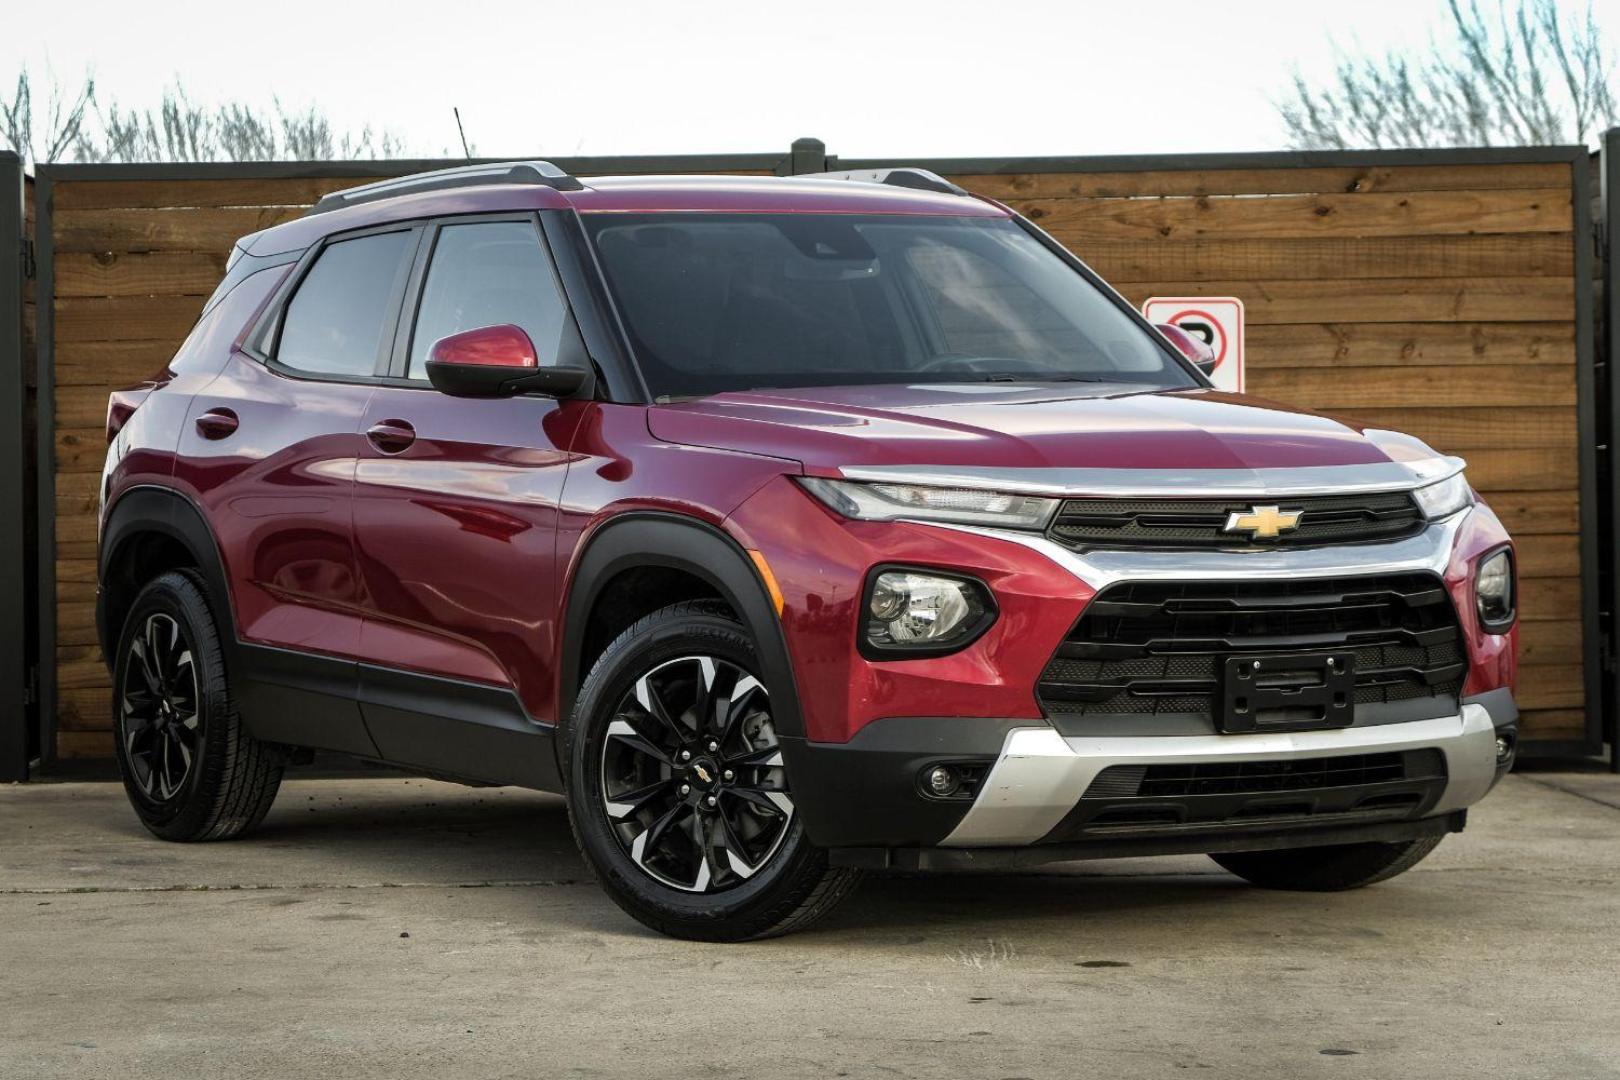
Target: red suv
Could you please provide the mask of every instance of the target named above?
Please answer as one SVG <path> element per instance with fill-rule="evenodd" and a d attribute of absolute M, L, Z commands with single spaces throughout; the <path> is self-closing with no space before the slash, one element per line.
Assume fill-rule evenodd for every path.
<path fill-rule="evenodd" d="M 563 791 L 582 853 L 614 900 L 647 925 L 684 938 L 743 940 L 800 928 L 835 905 L 864 869 L 998 867 L 1108 856 L 1201 852 L 1260 886 L 1321 890 L 1359 886 L 1398 874 L 1429 852 L 1511 765 L 1515 740 L 1515 571 L 1510 539 L 1451 459 L 1416 440 L 1210 389 L 1196 342 L 1159 333 L 1064 248 L 1008 208 L 918 169 L 790 178 L 633 177 L 580 180 L 540 161 L 428 173 L 327 195 L 306 217 L 242 239 L 195 328 L 164 373 L 110 399 L 100 538 L 100 630 L 114 674 L 118 756 L 131 801 L 150 831 L 173 841 L 235 837 L 263 819 L 286 767 L 328 749 L 461 781 Z"/>

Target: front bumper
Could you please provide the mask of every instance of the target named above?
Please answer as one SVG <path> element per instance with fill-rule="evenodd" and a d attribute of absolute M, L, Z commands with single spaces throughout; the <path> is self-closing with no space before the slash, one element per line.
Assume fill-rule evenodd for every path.
<path fill-rule="evenodd" d="M 1156 737 L 1064 737 L 1052 728 L 1020 728 L 1010 732 L 996 762 L 968 812 L 941 844 L 947 847 L 981 847 L 1034 844 L 1054 832 L 1107 767 L 1130 765 L 1266 762 L 1427 749 L 1439 749 L 1445 758 L 1445 782 L 1436 802 L 1421 809 L 1426 817 L 1464 809 L 1485 796 L 1497 779 L 1496 730 L 1489 711 L 1480 704 L 1466 704 L 1455 717 L 1328 731 Z"/>
<path fill-rule="evenodd" d="M 1432 719 L 1307 732 L 1168 736 L 1066 736 L 1043 722 L 959 718 L 898 718 L 873 724 L 848 745 L 785 743 L 790 778 L 812 840 L 831 849 L 840 864 L 876 866 L 1009 865 L 1101 856 L 1238 850 L 1401 839 L 1462 828 L 1462 812 L 1488 793 L 1512 763 L 1498 756 L 1498 737 L 1513 745 L 1517 713 L 1508 691 L 1497 691 L 1462 704 L 1456 714 Z M 1187 797 L 1123 800 L 1165 811 L 1162 821 L 1089 829 L 1074 827 L 1080 809 L 1098 805 L 1094 785 L 1106 770 L 1134 766 L 1233 766 L 1309 762 L 1354 769 L 1377 760 L 1400 760 L 1408 753 L 1427 754 L 1438 766 L 1420 778 L 1347 784 L 1337 780 L 1214 796 L 1195 788 Z M 930 799 L 917 784 L 921 771 L 939 762 L 979 763 L 988 770 L 971 801 Z"/>

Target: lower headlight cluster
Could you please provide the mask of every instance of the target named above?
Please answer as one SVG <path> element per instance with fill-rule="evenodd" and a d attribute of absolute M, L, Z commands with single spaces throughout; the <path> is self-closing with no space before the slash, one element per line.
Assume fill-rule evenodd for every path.
<path fill-rule="evenodd" d="M 1475 580 L 1475 596 L 1478 616 L 1482 627 L 1489 632 L 1504 632 L 1513 625 L 1516 614 L 1515 577 L 1512 550 L 1504 547 L 1484 557 L 1479 562 Z"/>
<path fill-rule="evenodd" d="M 940 654 L 958 649 L 976 638 L 994 617 L 994 606 L 984 585 L 972 579 L 901 569 L 884 569 L 875 573 L 869 582 L 863 607 L 865 625 L 862 640 L 863 651 L 891 656 Z"/>

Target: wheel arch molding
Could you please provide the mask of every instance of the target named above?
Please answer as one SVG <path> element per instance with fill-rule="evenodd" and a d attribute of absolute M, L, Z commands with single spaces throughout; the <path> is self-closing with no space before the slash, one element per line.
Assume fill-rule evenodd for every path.
<path fill-rule="evenodd" d="M 156 535 L 185 549 L 206 585 L 207 595 L 223 625 L 219 627 L 221 640 L 229 653 L 236 642 L 234 615 L 220 548 L 200 509 L 185 495 L 171 488 L 142 484 L 123 493 L 108 509 L 99 540 L 96 618 L 98 636 L 104 656 L 112 657 L 127 603 L 120 605 L 110 591 L 114 576 L 139 543 Z"/>
<path fill-rule="evenodd" d="M 557 714 L 560 723 L 568 722 L 587 671 L 581 670 L 585 634 L 593 610 L 608 585 L 627 570 L 662 568 L 682 571 L 705 582 L 734 610 L 754 639 L 763 676 L 771 689 L 774 715 L 781 735 L 801 738 L 804 730 L 796 683 L 784 633 L 766 585 L 742 546 L 719 528 L 700 520 L 665 511 L 632 512 L 609 520 L 587 536 L 568 581 L 563 616 Z"/>

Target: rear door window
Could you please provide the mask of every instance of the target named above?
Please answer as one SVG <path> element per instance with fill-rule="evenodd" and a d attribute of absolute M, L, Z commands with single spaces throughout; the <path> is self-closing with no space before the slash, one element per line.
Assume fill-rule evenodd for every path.
<path fill-rule="evenodd" d="M 419 303 L 407 370 L 408 378 L 425 379 L 425 364 L 433 344 L 445 337 L 471 329 L 500 324 L 514 324 L 525 331 L 534 345 L 540 365 L 555 365 L 572 349 L 576 339 L 563 293 L 535 225 L 528 220 L 447 224 L 439 230 Z"/>
<path fill-rule="evenodd" d="M 406 254 L 415 235 L 409 229 L 363 236 L 330 244 L 323 249 L 289 301 L 283 318 L 275 361 L 300 372 L 343 378 L 370 377 L 377 373 L 408 265 Z"/>

